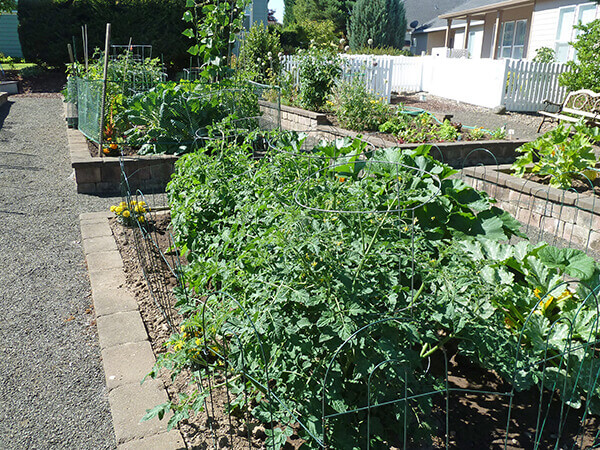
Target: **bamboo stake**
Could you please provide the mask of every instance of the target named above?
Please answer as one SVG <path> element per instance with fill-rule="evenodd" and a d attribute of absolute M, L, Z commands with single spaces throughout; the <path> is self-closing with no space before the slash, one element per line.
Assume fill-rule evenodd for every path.
<path fill-rule="evenodd" d="M 99 155 L 101 158 L 103 154 L 102 150 L 103 140 L 104 121 L 107 79 L 110 44 L 111 24 L 107 22 L 106 27 L 105 50 L 104 57 L 103 80 L 102 92 L 101 105 L 101 112 L 99 122 L 100 126 L 99 147 Z"/>

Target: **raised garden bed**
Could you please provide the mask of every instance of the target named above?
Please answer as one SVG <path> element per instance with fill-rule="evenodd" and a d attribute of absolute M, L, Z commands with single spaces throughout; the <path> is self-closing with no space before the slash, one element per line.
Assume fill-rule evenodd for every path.
<path fill-rule="evenodd" d="M 164 191 L 165 186 L 169 181 L 174 170 L 174 165 L 179 157 L 174 155 L 153 155 L 117 157 L 91 157 L 85 136 L 79 131 L 74 129 L 67 129 L 68 142 L 72 166 L 74 170 L 78 193 L 101 195 L 117 195 L 121 193 L 121 160 L 130 184 L 130 188 L 133 192 L 139 189 L 145 193 L 158 192 Z"/>
<path fill-rule="evenodd" d="M 527 227 L 533 227 L 548 233 L 584 248 L 589 248 L 595 251 L 600 251 L 600 198 L 592 193 L 580 193 L 573 191 L 567 191 L 548 186 L 526 178 L 519 178 L 510 174 L 511 165 L 502 165 L 495 167 L 467 167 L 462 171 L 464 180 L 476 189 L 483 190 L 498 201 L 497 206 L 509 212 Z"/>
<path fill-rule="evenodd" d="M 439 151 L 432 150 L 431 155 L 454 167 L 462 168 L 465 163 L 469 165 L 505 163 L 512 163 L 516 158 L 515 150 L 528 140 L 517 140 L 441 142 L 433 144 Z M 366 133 L 360 133 L 329 125 L 326 114 L 309 111 L 298 108 L 281 105 L 281 129 L 300 131 L 317 131 L 326 139 L 333 139 L 341 137 L 354 137 L 361 135 L 362 139 L 377 147 L 396 147 L 410 149 L 417 148 L 421 143 L 409 144 L 398 144 L 391 135 L 388 139 L 382 137 L 381 133 L 372 134 Z M 261 101 L 260 108 L 264 115 L 270 117 L 277 117 L 278 104 Z M 485 148 L 489 152 L 477 152 L 470 154 L 473 150 Z"/>

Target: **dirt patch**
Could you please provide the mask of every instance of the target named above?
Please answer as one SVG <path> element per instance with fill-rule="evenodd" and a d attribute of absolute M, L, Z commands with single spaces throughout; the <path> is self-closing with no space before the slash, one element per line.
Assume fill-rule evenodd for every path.
<path fill-rule="evenodd" d="M 103 147 L 111 149 L 109 154 L 104 154 L 104 156 L 136 156 L 138 151 L 129 146 L 125 146 L 121 145 L 114 149 L 110 148 L 110 143 L 106 142 Z M 95 158 L 99 158 L 99 145 L 96 143 L 86 139 L 87 144 L 89 153 L 91 157 Z"/>
<path fill-rule="evenodd" d="M 55 71 L 43 72 L 38 76 L 23 78 L 21 74 L 17 71 L 11 70 L 5 70 L 4 81 L 20 81 L 22 90 L 22 94 L 14 94 L 10 96 L 42 98 L 62 98 L 61 92 L 64 88 L 66 84 L 66 76 L 64 71 Z"/>
<path fill-rule="evenodd" d="M 451 388 L 474 390 L 478 392 L 452 392 L 448 398 L 449 412 L 449 447 L 455 449 L 472 450 L 504 448 L 510 396 L 501 394 L 510 392 L 510 385 L 492 371 L 485 370 L 458 355 L 456 345 L 451 342 L 448 346 L 448 383 Z M 254 420 L 248 427 L 244 422 L 245 415 L 229 415 L 224 412 L 226 405 L 232 398 L 231 392 L 223 388 L 213 390 L 205 411 L 181 422 L 179 426 L 188 448 L 203 449 L 214 447 L 236 449 L 265 448 L 265 429 Z M 137 300 L 156 357 L 166 352 L 165 343 L 171 335 L 171 328 L 150 294 L 136 251 L 134 229 L 124 227 L 112 218 L 111 227 L 123 259 L 127 285 Z M 513 398 L 507 449 L 514 450 L 534 447 L 535 431 L 538 418 L 539 391 L 533 389 L 525 392 L 516 393 Z M 432 439 L 432 443 L 420 448 L 437 449 L 446 448 L 444 439 L 446 400 L 443 395 L 432 396 L 434 429 L 438 431 Z M 561 402 L 553 398 L 541 442 L 541 448 L 553 448 L 560 423 Z M 195 385 L 189 383 L 191 376 L 185 372 L 172 381 L 168 373 L 162 372 L 160 376 L 172 400 L 181 393 L 189 394 Z M 166 214 L 157 215 L 153 224 L 155 228 L 154 238 L 164 253 L 168 254 L 171 244 L 168 234 L 170 227 L 170 216 Z M 575 436 L 579 430 L 581 410 L 570 409 L 566 417 L 563 436 Z M 600 425 L 598 418 L 588 417 L 581 448 L 589 448 Z M 439 357 L 432 360 L 431 374 L 442 380 L 445 372 L 443 359 Z M 159 266 L 156 275 L 164 277 L 168 286 L 175 287 L 176 281 L 165 264 Z M 295 433 L 285 446 L 286 450 L 300 448 L 303 442 Z M 566 449 L 574 444 L 573 439 L 566 438 L 560 442 Z M 212 385 L 225 384 L 223 379 L 217 377 L 212 379 Z M 173 325 L 177 328 L 180 322 L 178 314 L 173 314 Z M 176 298 L 170 293 L 172 308 Z M 545 392 L 546 403 L 550 393 Z"/>

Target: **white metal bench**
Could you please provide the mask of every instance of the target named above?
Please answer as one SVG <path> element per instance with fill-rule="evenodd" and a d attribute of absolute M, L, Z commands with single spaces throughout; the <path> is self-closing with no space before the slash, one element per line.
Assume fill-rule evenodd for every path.
<path fill-rule="evenodd" d="M 562 104 L 557 103 L 547 100 L 543 101 L 545 105 L 543 110 L 537 112 L 544 117 L 538 128 L 538 134 L 546 120 L 562 120 L 572 122 L 577 122 L 582 119 L 594 126 L 600 126 L 600 93 L 596 93 L 590 90 L 581 90 L 569 92 Z M 559 107 L 557 111 L 550 111 L 551 106 L 553 108 Z"/>

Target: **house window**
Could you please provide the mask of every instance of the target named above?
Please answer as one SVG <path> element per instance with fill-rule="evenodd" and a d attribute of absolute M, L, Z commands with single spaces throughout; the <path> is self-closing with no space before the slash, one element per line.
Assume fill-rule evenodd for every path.
<path fill-rule="evenodd" d="M 527 32 L 527 20 L 519 20 L 515 21 L 509 21 L 502 24 L 501 36 L 498 48 L 498 54 L 500 58 L 522 59 L 524 55 L 525 43 Z"/>
<path fill-rule="evenodd" d="M 586 24 L 594 20 L 596 15 L 596 3 L 588 3 L 586 4 L 566 7 L 559 9 L 559 18 L 556 36 L 555 46 L 556 58 L 558 62 L 565 62 L 576 57 L 574 50 L 569 43 L 576 39 L 579 31 L 574 29 L 574 24 Z"/>

